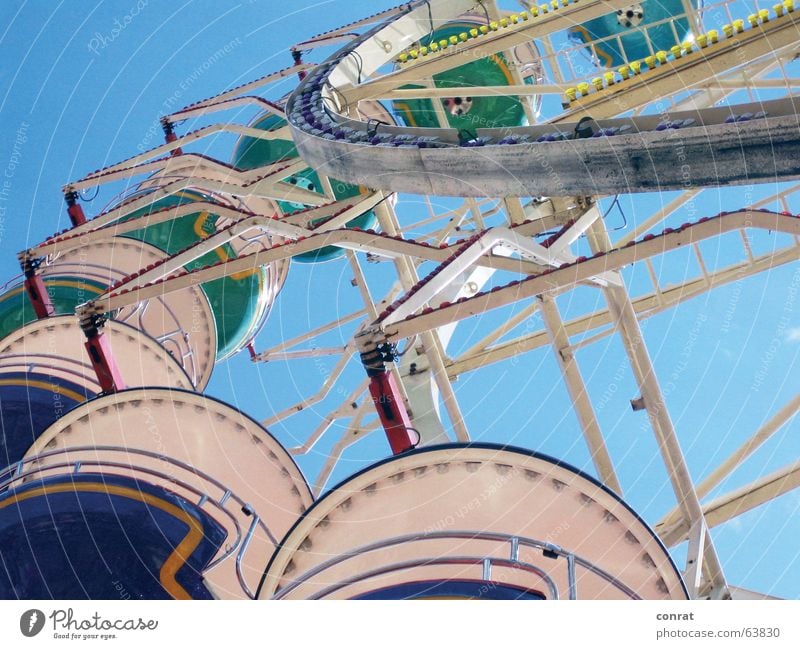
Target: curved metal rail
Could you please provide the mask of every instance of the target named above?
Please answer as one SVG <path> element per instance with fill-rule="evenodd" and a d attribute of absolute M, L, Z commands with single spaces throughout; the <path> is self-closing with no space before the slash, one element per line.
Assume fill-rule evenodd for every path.
<path fill-rule="evenodd" d="M 255 599 L 256 595 L 247 584 L 241 571 L 241 563 L 256 529 L 260 528 L 275 546 L 278 541 L 263 520 L 251 506 L 213 477 L 182 461 L 145 450 L 113 446 L 78 446 L 47 452 L 21 460 L 0 472 L 0 496 L 17 484 L 21 484 L 37 478 L 54 477 L 54 471 L 77 473 L 88 467 L 101 469 L 123 470 L 166 481 L 195 496 L 195 504 L 218 520 L 220 516 L 229 519 L 228 529 L 232 529 L 235 535 L 233 542 L 227 544 L 226 549 L 209 563 L 206 570 L 211 570 L 230 558 L 236 551 L 235 562 L 236 577 L 244 594 L 250 599 Z M 189 473 L 222 492 L 222 497 L 215 498 L 173 474 L 131 463 L 99 459 L 67 460 L 50 464 L 35 466 L 43 460 L 84 452 L 101 453 L 121 453 L 127 456 L 139 456 L 157 460 Z M 229 507 L 228 502 L 233 502 L 244 515 L 251 518 L 251 523 L 244 535 L 236 513 Z M 210 513 L 209 509 L 217 512 L 217 517 Z"/>
<path fill-rule="evenodd" d="M 529 538 L 500 533 L 459 530 L 455 531 L 419 533 L 398 536 L 362 546 L 324 562 L 295 579 L 274 594 L 273 599 L 280 599 L 292 592 L 306 581 L 352 558 L 361 556 L 367 553 L 417 541 L 438 540 L 442 539 L 459 540 L 499 541 L 509 543 L 509 558 L 485 557 L 439 557 L 415 560 L 393 564 L 355 575 L 314 594 L 310 599 L 319 599 L 344 587 L 372 577 L 410 568 L 428 565 L 459 564 L 481 564 L 485 566 L 485 561 L 505 567 L 518 568 L 538 575 L 546 582 L 553 598 L 558 599 L 559 593 L 556 584 L 545 570 L 519 560 L 519 546 L 540 550 L 554 558 L 560 557 L 566 559 L 569 599 L 577 599 L 577 588 L 575 566 L 579 565 L 606 581 L 632 599 L 641 599 L 633 590 L 595 564 L 554 544 Z"/>
<path fill-rule="evenodd" d="M 590 2 L 570 3 L 511 23 L 428 54 L 382 77 L 361 84 L 361 80 L 391 60 L 396 47 L 420 39 L 431 23 L 455 17 L 471 3 L 447 0 L 437 3 L 417 0 L 398 15 L 353 40 L 305 78 L 287 102 L 286 112 L 296 146 L 306 162 L 321 172 L 344 180 L 386 190 L 450 196 L 596 195 L 685 189 L 688 175 L 694 187 L 747 184 L 800 178 L 800 127 L 793 98 L 777 101 L 764 108 L 742 105 L 655 117 L 636 117 L 623 120 L 601 120 L 656 98 L 658 89 L 677 72 L 687 87 L 733 65 L 733 51 L 755 57 L 795 45 L 798 31 L 794 10 L 763 17 L 749 29 L 704 37 L 702 44 L 655 59 L 644 72 L 639 64 L 617 81 L 613 77 L 597 85 L 597 92 L 569 92 L 573 110 L 554 121 L 560 125 L 555 131 L 552 125 L 496 129 L 478 129 L 467 135 L 454 129 L 427 129 L 381 126 L 352 119 L 347 114 L 353 101 L 374 97 L 409 80 L 412 74 L 425 76 L 453 65 L 458 55 L 487 56 L 523 38 L 528 39 L 608 11 L 610 3 Z M 679 161 L 694 160 L 690 166 Z"/>

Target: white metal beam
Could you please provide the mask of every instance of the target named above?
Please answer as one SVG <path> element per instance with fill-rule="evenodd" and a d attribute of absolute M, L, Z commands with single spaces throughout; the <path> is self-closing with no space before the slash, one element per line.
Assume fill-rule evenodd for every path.
<path fill-rule="evenodd" d="M 585 385 L 554 299 L 548 295 L 541 295 L 540 300 L 540 309 L 560 368 L 576 414 L 598 476 L 603 483 L 618 494 L 622 494 L 622 490 Z"/>

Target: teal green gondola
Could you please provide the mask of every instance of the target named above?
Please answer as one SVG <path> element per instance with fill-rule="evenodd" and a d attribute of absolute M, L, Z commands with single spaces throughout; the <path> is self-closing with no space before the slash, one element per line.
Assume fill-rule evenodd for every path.
<path fill-rule="evenodd" d="M 107 288 L 103 283 L 80 277 L 67 275 L 61 276 L 51 275 L 43 278 L 44 283 L 53 306 L 55 315 L 64 315 L 73 313 L 76 306 L 102 294 Z M 36 315 L 24 290 L 23 286 L 19 285 L 10 289 L 0 296 L 0 340 L 25 325 L 37 319 Z"/>
<path fill-rule="evenodd" d="M 253 337 L 267 315 L 269 308 L 265 287 L 268 280 L 267 269 L 263 267 L 203 283 L 202 288 L 208 298 L 215 321 L 217 332 L 217 360 L 224 359 L 237 351 Z M 170 254 L 174 254 L 216 233 L 219 217 L 208 210 L 202 210 L 128 233 L 126 236 L 146 242 Z M 164 209 L 199 201 L 214 202 L 211 198 L 199 192 L 191 190 L 183 190 L 178 193 L 160 199 L 147 208 L 136 211 L 126 217 L 123 221 Z M 189 270 L 236 258 L 236 252 L 227 244 L 217 248 L 184 266 Z"/>
<path fill-rule="evenodd" d="M 449 126 L 469 134 L 480 128 L 516 127 L 527 123 L 524 105 L 519 97 L 502 94 L 472 97 L 465 94 L 442 100 Z M 516 84 L 505 55 L 497 53 L 433 75 L 434 86 L 438 88 L 463 88 L 489 86 L 507 86 Z M 431 100 L 426 99 L 393 100 L 392 107 L 396 115 L 407 127 L 440 128 L 439 118 Z M 460 20 L 445 25 L 420 41 L 420 45 L 427 47 L 433 42 L 439 42 L 479 28 L 483 23 L 465 20 Z M 402 88 L 421 88 L 422 86 L 411 84 Z M 526 78 L 526 83 L 532 82 Z"/>
<path fill-rule="evenodd" d="M 617 11 L 594 19 L 570 29 L 569 33 L 573 39 L 591 46 L 586 48 L 596 53 L 599 64 L 607 68 L 612 68 L 643 59 L 659 51 L 669 52 L 672 47 L 680 44 L 686 40 L 690 32 L 690 26 L 682 0 L 645 0 L 639 4 L 633 4 Z"/>
<path fill-rule="evenodd" d="M 291 140 L 281 138 L 263 139 L 244 137 L 236 147 L 233 158 L 233 165 L 239 169 L 248 170 L 296 158 L 298 154 L 295 145 Z M 318 175 L 313 169 L 305 169 L 287 178 L 286 182 L 313 192 L 323 193 L 322 185 Z M 340 257 L 344 254 L 343 250 L 334 246 L 327 246 L 315 251 L 296 255 L 293 260 L 303 263 L 310 263 L 327 261 Z M 357 196 L 366 193 L 367 189 L 329 178 L 335 199 L 340 200 Z M 269 114 L 257 120 L 252 126 L 269 132 L 278 130 L 286 126 L 286 121 L 277 115 Z M 346 227 L 367 229 L 376 227 L 377 219 L 373 211 L 368 211 L 347 222 Z M 306 209 L 306 205 L 288 201 L 278 201 L 278 206 L 284 214 Z M 317 225 L 318 221 L 312 221 L 311 226 Z"/>

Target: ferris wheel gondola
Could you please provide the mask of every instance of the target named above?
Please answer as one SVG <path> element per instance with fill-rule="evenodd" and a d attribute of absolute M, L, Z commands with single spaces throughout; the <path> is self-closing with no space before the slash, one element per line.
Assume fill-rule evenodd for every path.
<path fill-rule="evenodd" d="M 0 396 L 32 409 L 53 394 L 73 396 L 58 413 L 48 408 L 5 449 L 10 469 L 4 485 L 31 505 L 11 509 L 0 499 L 0 531 L 20 530 L 43 498 L 69 519 L 77 508 L 95 509 L 106 527 L 108 511 L 158 510 L 152 520 L 172 545 L 184 542 L 183 527 L 199 530 L 191 580 L 141 583 L 141 596 L 301 598 L 728 598 L 754 595 L 728 577 L 731 558 L 716 545 L 728 522 L 745 512 L 772 505 L 798 483 L 794 463 L 720 492 L 720 486 L 797 412 L 796 395 L 751 435 L 711 440 L 730 454 L 698 467 L 708 429 L 694 435 L 673 411 L 681 369 L 665 375 L 642 328 L 647 319 L 691 309 L 691 299 L 797 261 L 800 230 L 795 182 L 800 178 L 797 104 L 791 92 L 798 30 L 793 0 L 738 20 L 729 1 L 712 5 L 728 22 L 711 26 L 709 6 L 617 0 L 562 0 L 518 10 L 490 0 L 418 0 L 306 40 L 293 48 L 294 64 L 165 116 L 165 143 L 65 186 L 73 227 L 19 254 L 26 280 L 0 298 Z M 272 431 L 295 423 L 297 445 L 285 448 L 252 419 L 201 394 L 216 363 L 246 347 L 274 384 L 297 392 L 260 422 Z M 304 326 L 293 321 L 269 347 L 259 333 L 270 310 L 302 297 L 312 305 Z M 78 191 L 120 182 L 137 188 L 89 220 L 74 204 Z M 648 431 L 647 480 L 619 440 L 620 426 Z M 220 132 L 239 138 L 226 160 L 194 152 L 195 143 Z M 580 469 L 540 453 L 552 424 Z M 355 445 L 378 444 L 383 430 L 385 461 L 351 464 Z M 12 575 L 1 584 L 8 596 L 37 596 L 61 566 L 57 557 L 38 590 L 23 590 Z M 324 288 L 331 268 L 351 275 L 349 298 Z M 316 293 L 287 295 L 290 273 L 303 273 Z M 294 366 L 316 362 L 321 384 L 294 380 Z M 703 191 L 725 197 L 725 212 L 686 215 L 710 204 Z M 608 215 L 627 200 L 627 232 L 609 226 Z M 762 184 L 778 189 L 745 199 L 730 187 Z M 114 485 L 101 504 L 88 487 L 106 478 Z M 142 421 L 147 411 L 164 426 L 157 439 Z M 69 490 L 66 475 L 85 465 L 92 469 Z M 177 122 L 205 119 L 199 130 L 178 134 Z M 488 411 L 503 423 L 501 433 L 486 425 Z M 294 78 L 299 85 L 288 97 L 279 82 Z M 615 376 L 600 396 L 596 375 Z M 166 564 L 169 548 L 159 545 L 151 555 Z M 77 544 L 88 531 L 75 528 L 69 536 Z M 115 545 L 127 523 L 108 532 Z M 683 323 L 667 332 L 688 336 Z M 75 593 L 72 581 L 54 593 Z"/>

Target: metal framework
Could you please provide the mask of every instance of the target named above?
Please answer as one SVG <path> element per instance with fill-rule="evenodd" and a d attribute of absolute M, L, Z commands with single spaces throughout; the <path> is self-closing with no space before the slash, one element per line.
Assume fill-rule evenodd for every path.
<path fill-rule="evenodd" d="M 675 220 L 707 190 L 694 182 L 685 183 L 681 194 L 636 220 L 625 233 L 611 232 L 591 190 L 572 196 L 516 196 L 452 198 L 436 203 L 428 196 L 405 209 L 404 196 L 376 190 L 353 199 L 336 200 L 326 179 L 326 198 L 284 181 L 308 165 L 299 158 L 246 172 L 188 149 L 217 132 L 262 139 L 289 138 L 289 127 L 269 132 L 227 120 L 182 135 L 175 132 L 174 122 L 222 116 L 249 106 L 286 118 L 286 102 L 268 95 L 273 82 L 316 70 L 300 54 L 333 45 L 350 45 L 383 21 L 402 18 L 410 7 L 429 6 L 435 25 L 476 6 L 473 0 L 434 0 L 391 9 L 300 43 L 294 49 L 295 65 L 184 108 L 165 118 L 165 144 L 68 184 L 64 189 L 74 227 L 20 254 L 30 296 L 42 295 L 37 266 L 63 251 L 206 208 L 231 224 L 197 245 L 124 279 L 77 310 L 90 341 L 102 352 L 102 314 L 192 286 L 333 245 L 343 248 L 361 304 L 308 331 L 298 331 L 266 349 L 250 348 L 254 363 L 283 363 L 290 374 L 294 363 L 325 359 L 327 369 L 320 383 L 263 421 L 267 426 L 290 425 L 296 414 L 320 407 L 317 424 L 291 452 L 302 459 L 327 436 L 333 448 L 314 481 L 316 494 L 323 490 L 348 447 L 383 426 L 396 453 L 417 443 L 471 439 L 470 422 L 454 382 L 462 376 L 548 347 L 554 355 L 599 480 L 624 496 L 618 468 L 626 460 L 610 451 L 577 353 L 609 337 L 619 337 L 640 395 L 632 404 L 646 413 L 674 494 L 674 507 L 655 526 L 668 547 L 689 541 L 685 575 L 693 597 L 732 597 L 747 592 L 727 584 L 712 529 L 799 486 L 800 466 L 794 457 L 784 469 L 708 501 L 709 494 L 762 444 L 790 421 L 800 405 L 797 395 L 702 481 L 688 470 L 681 439 L 642 334 L 641 322 L 718 288 L 797 261 L 800 251 L 797 187 L 786 184 L 767 197 L 729 206 L 731 213 L 677 224 Z M 580 120 L 659 115 L 711 107 L 730 95 L 769 89 L 791 93 L 800 83 L 794 59 L 798 42 L 793 3 L 785 3 L 785 12 L 741 32 L 725 1 L 686 11 L 693 25 L 706 25 L 705 16 L 727 12 L 733 39 L 709 33 L 675 58 L 637 74 L 635 62 L 619 77 L 592 80 L 574 64 L 586 46 L 565 48 L 554 36 L 559 30 L 629 4 L 628 0 L 556 2 L 542 20 L 521 20 L 507 7 L 488 0 L 478 3 L 492 21 L 504 19 L 509 25 L 425 59 L 409 60 L 387 73 L 382 59 L 360 60 L 359 81 L 328 90 L 340 111 L 355 113 L 359 100 L 432 98 L 444 134 L 447 122 L 440 98 L 462 94 L 565 95 L 564 112 L 540 116 L 537 132 Z M 533 39 L 541 44 L 547 81 L 526 85 L 516 69 L 514 84 L 503 87 L 435 89 L 430 75 L 502 51 Z M 89 219 L 75 209 L 75 193 L 89 187 L 139 178 L 155 172 L 181 177 Z M 224 263 L 189 271 L 186 264 L 236 237 L 254 233 L 270 236 L 272 245 Z M 127 216 L 189 186 L 223 199 L 225 203 L 190 204 L 121 222 Z M 498 310 L 509 315 L 487 327 L 481 319 L 461 352 L 447 350 L 459 322 Z M 668 285 L 661 280 L 655 264 L 670 264 L 678 251 L 690 251 L 695 271 Z M 310 207 L 294 214 L 253 212 L 247 205 L 254 198 L 299 202 Z M 348 220 L 374 209 L 381 227 L 377 233 L 343 228 Z M 584 290 L 595 296 L 577 313 L 564 314 L 559 301 L 575 293 L 577 305 Z M 702 242 L 724 239 L 731 262 L 711 260 Z M 642 268 L 651 279 L 649 290 L 630 291 L 628 268 Z M 754 250 L 753 232 L 781 233 L 770 250 Z M 416 40 L 398 29 L 387 46 L 395 56 Z M 372 264 L 391 269 L 392 281 L 372 279 Z M 358 66 L 354 56 L 334 59 L 351 74 Z M 389 411 L 372 405 L 387 393 L 395 399 Z M 113 361 L 101 386 L 115 390 Z M 53 312 L 39 299 L 37 313 L 42 318 Z M 739 124 L 737 133 L 748 134 L 749 124 Z M 388 386 L 375 389 L 377 375 Z M 536 313 L 542 325 L 529 326 Z M 536 117 L 526 104 L 531 124 Z M 419 88 L 400 88 L 411 81 Z"/>

